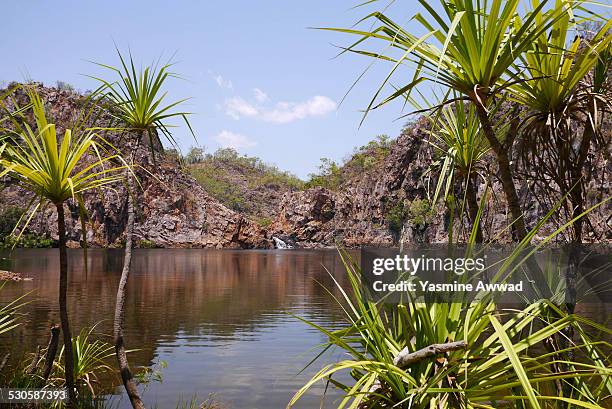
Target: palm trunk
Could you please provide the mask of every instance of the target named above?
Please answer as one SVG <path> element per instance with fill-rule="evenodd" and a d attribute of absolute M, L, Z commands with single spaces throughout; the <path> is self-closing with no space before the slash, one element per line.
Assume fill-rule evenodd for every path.
<path fill-rule="evenodd" d="M 574 314 L 577 301 L 577 292 L 576 288 L 578 279 L 580 262 L 582 257 L 581 249 L 583 229 L 584 195 L 582 182 L 582 169 L 586 161 L 594 131 L 588 124 L 585 127 L 578 154 L 577 160 L 571 163 L 570 173 L 571 179 L 569 186 L 571 190 L 569 195 L 572 206 L 572 219 L 576 219 L 572 225 L 573 231 L 572 241 L 568 253 L 568 265 L 566 277 L 565 308 L 568 314 Z M 563 331 L 564 337 L 560 337 L 560 343 L 562 348 L 566 348 L 573 342 L 574 336 L 574 330 L 572 326 L 567 326 Z M 571 396 L 575 384 L 571 381 L 563 384 L 563 396 Z M 570 361 L 574 359 L 574 351 L 570 350 L 567 353 L 567 360 Z M 567 365 L 563 365 L 563 370 L 567 370 Z"/>
<path fill-rule="evenodd" d="M 512 229 L 516 240 L 521 241 L 527 236 L 527 232 L 519 199 L 513 179 L 508 153 L 511 147 L 504 147 L 497 138 L 485 107 L 480 103 L 475 103 L 479 119 L 486 137 L 497 158 L 500 174 L 500 178 L 504 192 L 513 221 Z"/>
<path fill-rule="evenodd" d="M 477 197 L 477 188 L 475 185 L 475 180 L 467 176 L 466 181 L 466 199 L 468 207 L 469 216 L 472 227 L 477 223 L 476 231 L 476 235 L 475 239 L 476 243 L 483 243 L 483 238 L 482 227 L 479 219 L 477 221 L 479 208 Z"/>
<path fill-rule="evenodd" d="M 123 335 L 124 313 L 124 308 L 126 296 L 126 288 L 130 272 L 133 246 L 133 235 L 135 219 L 134 199 L 131 195 L 134 193 L 131 169 L 126 169 L 126 180 L 128 192 L 127 199 L 127 217 L 125 250 L 123 267 L 117 293 L 114 320 L 113 331 L 116 355 L 123 383 L 131 403 L 134 409 L 145 409 L 144 404 L 140 396 L 131 372 L 129 367 Z M 132 161 L 135 155 L 132 151 Z"/>
<path fill-rule="evenodd" d="M 76 403 L 76 397 L 74 379 L 74 359 L 71 334 L 67 306 L 67 284 L 68 279 L 66 235 L 65 226 L 65 217 L 63 203 L 56 204 L 58 216 L 59 250 L 60 258 L 59 304 L 60 316 L 64 347 L 64 367 L 66 388 L 68 389 L 69 403 L 69 407 L 75 407 Z"/>

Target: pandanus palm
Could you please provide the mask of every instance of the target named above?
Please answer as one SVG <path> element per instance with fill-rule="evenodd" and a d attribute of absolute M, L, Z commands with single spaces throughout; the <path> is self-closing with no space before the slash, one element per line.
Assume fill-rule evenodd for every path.
<path fill-rule="evenodd" d="M 453 106 L 448 105 L 441 110 L 439 116 L 430 117 L 432 129 L 430 132 L 431 142 L 439 157 L 430 169 L 438 168 L 438 179 L 432 203 L 435 205 L 441 193 L 448 199 L 454 180 L 460 181 L 465 190 L 464 198 L 462 202 L 466 203 L 470 221 L 474 230 L 476 242 L 481 243 L 483 239 L 481 224 L 476 222 L 479 208 L 477 197 L 477 176 L 482 167 L 483 160 L 489 149 L 489 145 L 483 134 L 473 104 L 467 106 L 460 100 Z"/>
<path fill-rule="evenodd" d="M 534 169 L 541 174 L 535 180 L 553 180 L 557 186 L 553 187 L 548 183 L 542 183 L 543 188 L 559 189 L 561 196 L 567 196 L 571 204 L 570 218 L 574 218 L 583 212 L 583 168 L 594 138 L 599 132 L 599 124 L 604 112 L 609 111 L 612 101 L 602 93 L 605 81 L 597 77 L 596 70 L 610 64 L 609 50 L 612 43 L 612 20 L 608 21 L 590 38 L 573 37 L 572 31 L 577 28 L 571 7 L 562 0 L 557 0 L 556 7 L 568 11 L 551 26 L 550 32 L 542 32 L 536 43 L 536 51 L 523 54 L 520 63 L 522 80 L 510 87 L 511 97 L 528 110 L 523 123 L 526 159 L 531 162 L 535 160 L 537 164 Z M 581 242 L 583 221 L 579 218 L 573 226 L 573 241 Z M 570 35 L 573 40 L 567 45 Z M 591 76 L 593 81 L 587 81 Z M 583 132 L 577 132 L 581 127 Z"/>
<path fill-rule="evenodd" d="M 369 31 L 353 29 L 331 28 L 326 29 L 355 35 L 361 38 L 345 50 L 374 58 L 392 62 L 393 67 L 380 86 L 366 109 L 366 113 L 399 98 L 409 98 L 412 90 L 425 81 L 441 85 L 459 94 L 460 98 L 470 100 L 475 106 L 483 132 L 496 156 L 502 185 L 514 223 L 513 227 L 518 239 L 524 238 L 527 232 L 511 169 L 509 153 L 515 136 L 502 140 L 498 139 L 491 122 L 490 108 L 492 100 L 516 79 L 516 73 L 511 70 L 519 55 L 533 49 L 533 44 L 559 17 L 563 11 L 555 8 L 541 13 L 546 1 L 520 17 L 517 10 L 522 1 L 518 0 L 439 0 L 440 13 L 433 7 L 430 0 L 418 0 L 431 18 L 426 18 L 419 13 L 413 17 L 428 32 L 419 38 L 381 12 L 373 12 L 360 21 L 373 21 L 375 27 Z M 379 97 L 385 87 L 394 77 L 399 68 L 408 64 L 415 67 L 415 74 L 412 80 L 396 87 L 395 91 L 380 101 Z M 356 48 L 369 39 L 381 40 L 389 45 L 384 52 L 373 52 Z M 452 103 L 456 99 L 446 99 L 441 105 Z"/>
<path fill-rule="evenodd" d="M 125 128 L 128 138 L 127 145 L 130 152 L 129 162 L 133 164 L 139 147 L 147 138 L 153 155 L 160 144 L 159 132 L 173 145 L 176 145 L 166 121 L 175 117 L 181 117 L 193 134 L 192 129 L 187 119 L 188 112 L 179 112 L 172 110 L 186 100 L 165 104 L 166 93 L 163 89 L 169 78 L 178 78 L 178 76 L 170 71 L 171 65 L 167 64 L 160 67 L 156 65 L 137 70 L 131 55 L 128 63 L 118 50 L 120 68 L 102 64 L 98 64 L 111 71 L 117 78 L 109 81 L 105 79 L 95 77 L 106 90 L 106 95 L 111 104 L 109 111 Z M 129 192 L 127 204 L 126 245 L 123 267 L 117 294 L 114 321 L 114 339 L 117 358 L 121 376 L 129 398 L 133 407 L 140 409 L 144 407 L 129 367 L 123 335 L 126 289 L 131 266 L 135 218 L 134 199 L 134 182 L 131 174 L 125 173 Z"/>
<path fill-rule="evenodd" d="M 588 156 L 596 157 L 594 150 L 605 151 L 610 142 L 600 137 L 600 121 L 610 109 L 612 103 L 604 91 L 610 58 L 612 20 L 608 21 L 589 38 L 573 37 L 577 25 L 571 8 L 561 0 L 557 0 L 556 7 L 568 10 L 551 28 L 550 32 L 542 33 L 538 39 L 535 52 L 523 54 L 520 62 L 522 79 L 510 88 L 511 96 L 527 110 L 523 123 L 523 160 L 533 164 L 532 168 L 535 173 L 534 183 L 540 188 L 553 194 L 547 195 L 555 200 L 555 194 L 567 199 L 566 204 L 567 218 L 575 221 L 572 225 L 571 238 L 574 245 L 569 249 L 570 264 L 566 273 L 567 281 L 565 304 L 567 310 L 573 313 L 576 302 L 576 276 L 580 262 L 583 222 L 581 216 L 585 207 L 584 186 L 588 183 L 591 172 L 583 172 Z M 563 346 L 572 341 L 573 331 L 570 327 L 556 343 Z M 564 395 L 569 396 L 572 388 L 565 384 Z M 605 76 L 598 75 L 602 71 L 606 72 Z"/>
<path fill-rule="evenodd" d="M 13 127 L 4 131 L 0 151 L 0 177 L 7 175 L 15 179 L 22 188 L 34 194 L 31 205 L 32 209 L 27 221 L 48 201 L 55 206 L 58 218 L 57 223 L 59 238 L 60 271 L 59 286 L 59 307 L 64 346 L 65 381 L 67 386 L 71 404 L 75 403 L 74 374 L 74 357 L 71 340 L 71 332 L 67 307 L 68 268 L 67 263 L 67 243 L 64 205 L 66 201 L 71 200 L 82 202 L 81 194 L 119 181 L 123 176 L 123 171 L 128 167 L 113 165 L 119 157 L 115 154 L 105 154 L 111 146 L 94 131 L 80 126 L 71 130 L 67 128 L 61 137 L 57 134 L 55 124 L 49 122 L 46 116 L 43 101 L 34 88 L 24 87 L 30 100 L 32 113 L 35 121 L 35 129 L 29 125 L 22 109 L 18 109 L 9 116 Z"/>

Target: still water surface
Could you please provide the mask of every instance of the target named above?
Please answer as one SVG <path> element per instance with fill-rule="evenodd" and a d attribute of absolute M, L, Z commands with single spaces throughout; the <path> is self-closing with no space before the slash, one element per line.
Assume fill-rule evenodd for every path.
<path fill-rule="evenodd" d="M 126 345 L 140 350 L 129 354 L 131 367 L 150 366 L 162 360 L 169 364 L 163 371 L 163 383 L 151 383 L 143 396 L 148 406 L 155 404 L 160 408 L 174 408 L 181 397 L 188 401 L 195 395 L 205 399 L 211 392 L 231 409 L 269 409 L 284 408 L 292 395 L 323 362 L 318 362 L 309 372 L 297 374 L 319 351 L 312 349 L 326 341 L 322 335 L 292 316 L 301 316 L 326 327 L 336 327 L 343 322 L 342 312 L 322 287 L 334 288 L 334 283 L 326 269 L 342 284 L 346 284 L 343 270 L 336 252 L 332 250 L 249 251 L 182 249 L 140 249 L 135 251 L 126 304 Z M 0 267 L 22 273 L 34 280 L 8 284 L 2 291 L 2 302 L 31 291 L 30 302 L 24 309 L 23 325 L 11 334 L 10 339 L 0 339 L 0 352 L 9 348 L 31 353 L 39 345 L 47 345 L 50 325 L 60 321 L 57 307 L 58 263 L 57 250 L 15 250 Z M 81 250 L 69 250 L 69 309 L 73 331 L 99 323 L 95 331 L 111 335 L 114 304 L 122 263 L 122 250 L 93 249 L 89 251 L 86 274 Z M 303 400 L 300 408 L 318 408 L 323 390 L 323 384 Z M 117 407 L 128 408 L 127 399 L 121 399 Z M 339 359 L 333 353 L 324 360 Z M 335 399 L 328 394 L 329 408 Z"/>

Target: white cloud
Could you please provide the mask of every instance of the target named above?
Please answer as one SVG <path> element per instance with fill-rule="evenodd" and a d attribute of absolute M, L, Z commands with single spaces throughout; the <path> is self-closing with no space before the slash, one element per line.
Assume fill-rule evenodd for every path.
<path fill-rule="evenodd" d="M 214 139 L 221 147 L 226 148 L 231 148 L 238 149 L 254 147 L 257 143 L 246 136 L 226 130 L 222 130 L 219 134 L 215 135 Z"/>
<path fill-rule="evenodd" d="M 236 120 L 242 117 L 253 117 L 270 123 L 281 124 L 287 123 L 313 116 L 321 116 L 333 111 L 337 108 L 336 102 L 325 96 L 315 96 L 301 103 L 287 102 L 279 102 L 271 108 L 260 105 L 254 105 L 246 101 L 240 97 L 236 97 L 228 99 L 225 104 L 227 114 Z"/>
<path fill-rule="evenodd" d="M 213 76 L 213 78 L 218 85 L 219 87 L 231 89 L 233 88 L 233 84 L 231 80 L 229 80 L 225 79 L 222 75 L 215 75 L 217 76 Z"/>
<path fill-rule="evenodd" d="M 259 115 L 258 109 L 240 97 L 236 97 L 227 99 L 225 104 L 226 108 L 226 113 L 233 118 L 237 120 L 242 116 L 253 117 Z"/>
<path fill-rule="evenodd" d="M 259 103 L 263 103 L 268 101 L 269 99 L 268 95 L 265 92 L 258 88 L 254 88 L 253 93 L 254 91 L 255 98 Z"/>

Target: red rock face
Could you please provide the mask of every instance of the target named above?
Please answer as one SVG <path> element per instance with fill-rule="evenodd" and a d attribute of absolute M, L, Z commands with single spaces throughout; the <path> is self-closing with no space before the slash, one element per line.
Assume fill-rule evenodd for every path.
<path fill-rule="evenodd" d="M 269 235 L 287 239 L 299 246 L 306 247 L 331 246 L 338 244 L 351 247 L 366 245 L 392 245 L 399 240 L 389 229 L 385 216 L 390 206 L 398 202 L 426 196 L 425 190 L 420 177 L 428 165 L 432 154 L 426 149 L 423 128 L 416 126 L 406 131 L 398 138 L 385 158 L 366 171 L 353 174 L 347 174 L 345 183 L 335 192 L 322 188 L 313 188 L 305 191 L 287 193 L 280 204 L 279 216 L 270 228 Z"/>
<path fill-rule="evenodd" d="M 211 197 L 199 186 L 195 180 L 174 163 L 158 153 L 154 157 L 149 146 L 140 146 L 135 155 L 135 160 L 142 168 L 137 170 L 139 185 L 135 193 L 137 212 L 135 227 L 136 245 L 168 247 L 263 248 L 272 246 L 262 230 L 256 223 L 227 208 Z M 84 197 L 89 216 L 86 234 L 88 244 L 94 246 L 122 246 L 127 215 L 125 211 L 128 198 L 127 188 L 122 184 L 117 184 L 99 192 L 88 192 Z M 75 93 L 40 87 L 41 96 L 46 101 L 49 114 L 55 120 L 59 133 L 72 122 L 79 111 L 79 104 L 83 97 Z M 77 204 L 67 201 L 67 233 L 72 247 L 79 247 L 82 236 L 81 224 Z M 56 213 L 50 206 L 31 222 L 30 230 L 38 232 L 48 232 L 52 238 L 57 239 Z M 31 196 L 6 179 L 9 184 L 0 194 L 0 205 L 25 207 Z M 112 145 L 120 150 L 126 146 L 127 135 L 112 134 L 104 135 Z M 110 121 L 108 117 L 102 117 L 101 122 Z M 24 96 L 18 93 L 17 98 L 23 100 Z"/>
<path fill-rule="evenodd" d="M 427 198 L 427 183 L 423 176 L 433 160 L 433 151 L 427 142 L 426 121 L 420 120 L 405 129 L 392 145 L 387 155 L 368 169 L 357 172 L 343 166 L 344 182 L 335 192 L 321 187 L 284 193 L 277 204 L 279 194 L 270 194 L 266 208 L 279 208 L 270 216 L 274 222 L 265 229 L 245 215 L 229 209 L 211 196 L 177 163 L 157 153 L 154 160 L 149 146 L 141 146 L 136 153 L 136 161 L 143 168 L 136 171 L 141 185 L 135 194 L 138 211 L 135 232 L 137 244 L 142 246 L 232 248 L 272 248 L 274 236 L 292 245 L 302 247 L 382 245 L 395 245 L 400 240 L 408 243 L 421 242 L 436 243 L 448 241 L 449 218 L 443 207 L 422 226 L 405 219 L 402 234 L 391 231 L 388 215 L 394 205 Z M 86 232 L 88 244 L 96 246 L 122 246 L 126 221 L 127 191 L 121 183 L 103 192 L 92 192 L 84 196 L 89 215 Z M 483 218 L 485 237 L 495 237 L 498 242 L 510 242 L 508 211 L 499 182 L 493 178 L 491 191 Z M 84 97 L 72 92 L 40 87 L 40 91 L 60 132 L 74 120 Z M 524 180 L 517 179 L 517 187 L 524 207 L 526 224 L 532 226 L 550 210 L 537 201 L 537 195 Z M 607 205 L 590 214 L 584 241 L 610 241 L 611 235 L 607 220 L 612 205 Z M 590 206 L 610 195 L 611 164 L 609 160 L 602 168 L 593 170 L 597 175 L 589 188 Z M 31 198 L 14 184 L 5 178 L 6 188 L 0 191 L 0 209 L 12 205 L 25 206 Z M 49 207 L 31 223 L 30 230 L 49 233 L 57 239 L 56 213 Z M 79 246 L 82 232 L 76 204 L 68 201 L 67 230 L 72 246 Z M 542 239 L 556 229 L 563 220 L 558 218 L 546 224 L 535 240 Z M 126 147 L 126 135 L 111 133 L 104 136 L 119 149 Z M 466 231 L 466 220 L 454 220 L 455 238 Z M 101 116 L 100 123 L 111 122 L 108 114 Z M 478 196 L 482 197 L 485 186 L 481 184 Z M 489 164 L 495 170 L 495 163 L 492 158 Z M 25 101 L 24 95 L 17 95 L 18 99 Z"/>
<path fill-rule="evenodd" d="M 268 237 L 275 236 L 301 247 L 313 247 L 341 245 L 351 247 L 385 245 L 397 245 L 400 240 L 405 243 L 447 243 L 450 218 L 445 208 L 440 205 L 436 214 L 432 215 L 424 226 L 412 222 L 409 217 L 405 220 L 401 234 L 390 232 L 388 214 L 393 205 L 401 202 L 405 205 L 414 200 L 427 198 L 427 181 L 423 176 L 434 159 L 432 148 L 427 141 L 426 122 L 421 119 L 405 129 L 392 146 L 387 156 L 372 168 L 362 172 L 352 172 L 344 167 L 344 182 L 337 191 L 315 188 L 304 191 L 286 193 L 280 204 L 279 215 L 268 231 Z M 512 240 L 509 227 L 511 221 L 501 184 L 493 177 L 482 221 L 485 237 L 491 238 L 500 243 L 507 243 Z M 515 181 L 522 202 L 527 226 L 534 226 L 551 210 L 538 200 L 539 193 L 533 190 L 525 176 Z M 585 242 L 611 241 L 612 237 L 607 219 L 612 205 L 606 205 L 589 214 L 589 226 L 584 238 Z M 588 190 L 592 192 L 589 207 L 610 195 L 611 164 L 609 160 L 604 168 L 593 170 L 596 174 Z M 561 214 L 551 218 L 539 231 L 533 240 L 541 241 L 567 221 Z M 468 221 L 455 218 L 453 229 L 455 239 L 465 240 L 469 233 Z M 481 182 L 477 197 L 482 198 L 484 194 L 485 184 Z M 495 171 L 495 160 L 491 156 L 488 165 Z M 433 180 L 428 189 L 433 189 L 437 181 Z M 556 240 L 568 240 L 561 235 Z"/>

